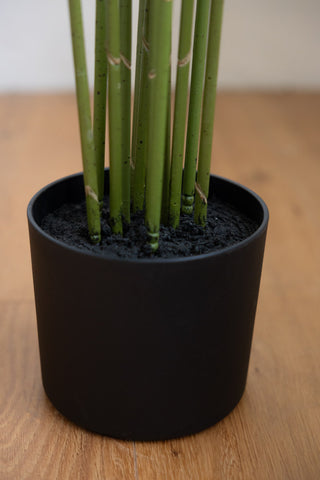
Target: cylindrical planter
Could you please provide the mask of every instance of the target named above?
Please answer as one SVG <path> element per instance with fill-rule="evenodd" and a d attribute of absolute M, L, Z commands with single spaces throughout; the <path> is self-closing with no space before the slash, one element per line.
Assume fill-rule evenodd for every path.
<path fill-rule="evenodd" d="M 77 174 L 58 181 L 46 187 L 34 196 L 28 207 L 28 215 L 41 363 L 43 384 L 49 398 L 56 408 L 72 421 L 89 430 L 121 439 L 144 440 L 162 440 L 195 433 L 212 425 L 228 414 L 238 403 L 244 391 L 247 375 L 268 219 L 267 207 L 257 195 L 240 185 L 216 176 L 211 177 L 211 188 L 219 198 L 226 200 L 257 221 L 260 226 L 250 237 L 235 245 L 215 252 L 186 258 L 162 259 L 118 259 L 82 251 L 64 244 L 45 233 L 39 226 L 43 217 L 64 203 L 83 199 L 83 175 Z"/>

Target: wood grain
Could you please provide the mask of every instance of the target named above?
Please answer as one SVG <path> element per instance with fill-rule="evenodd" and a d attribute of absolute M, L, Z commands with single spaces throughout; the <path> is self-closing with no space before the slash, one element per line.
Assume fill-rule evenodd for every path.
<path fill-rule="evenodd" d="M 57 178 L 81 169 L 80 152 L 74 97 L 69 95 L 0 96 L 0 149 L 1 177 L 0 226 L 1 230 L 0 261 L 0 480 L 58 480 L 62 479 L 89 480 L 158 480 L 265 479 L 316 480 L 320 478 L 320 299 L 320 256 L 319 249 L 320 227 L 320 134 L 320 93 L 301 94 L 223 93 L 218 96 L 213 171 L 247 185 L 263 197 L 270 208 L 270 223 L 247 388 L 244 397 L 234 411 L 217 425 L 197 435 L 174 441 L 151 443 L 122 442 L 83 431 L 63 418 L 46 399 L 41 383 L 25 209 L 29 198 L 43 185 Z"/>

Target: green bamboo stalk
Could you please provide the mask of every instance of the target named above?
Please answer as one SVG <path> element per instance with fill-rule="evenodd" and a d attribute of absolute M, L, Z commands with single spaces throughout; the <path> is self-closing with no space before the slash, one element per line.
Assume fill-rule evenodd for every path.
<path fill-rule="evenodd" d="M 141 90 L 142 63 L 143 59 L 143 53 L 144 49 L 143 44 L 144 24 L 145 20 L 147 0 L 139 0 L 139 10 L 138 21 L 137 34 L 136 57 L 135 73 L 134 96 L 133 114 L 132 131 L 131 158 L 132 178 L 135 170 L 136 156 L 137 130 L 139 109 Z M 131 194 L 133 199 L 133 181 L 131 184 Z"/>
<path fill-rule="evenodd" d="M 177 73 L 175 97 L 172 149 L 171 175 L 170 192 L 169 223 L 175 228 L 179 225 L 181 198 L 182 175 L 185 141 L 185 134 L 187 110 L 190 63 L 191 53 L 192 27 L 194 4 L 194 0 L 182 0 L 180 27 L 179 50 L 178 54 Z"/>
<path fill-rule="evenodd" d="M 148 126 L 147 118 L 148 104 L 148 75 L 149 53 L 149 20 L 150 0 L 140 0 L 138 25 L 137 54 L 135 88 L 133 122 L 132 147 L 133 181 L 133 193 L 132 197 L 133 203 L 133 212 L 143 211 L 145 198 L 145 171 L 146 167 Z"/>
<path fill-rule="evenodd" d="M 107 50 L 108 72 L 108 91 L 109 135 L 110 173 L 110 191 L 109 195 L 110 201 L 110 222 L 113 233 L 117 233 L 122 234 L 122 156 L 122 110 L 121 87 L 121 69 L 120 46 L 120 16 L 118 0 L 107 0 Z"/>
<path fill-rule="evenodd" d="M 101 239 L 100 214 L 98 195 L 98 187 L 94 146 L 88 82 L 87 75 L 84 40 L 81 6 L 80 0 L 69 0 L 69 7 L 71 27 L 73 52 L 75 72 L 76 90 L 82 155 L 87 213 L 88 228 L 90 238 L 93 243 L 99 243 Z"/>
<path fill-rule="evenodd" d="M 172 9 L 172 0 L 152 0 L 150 7 L 151 34 L 150 53 L 150 67 L 148 75 L 150 96 L 148 154 L 148 159 L 146 189 L 146 223 L 150 244 L 152 251 L 156 251 L 158 247 L 160 225 L 164 162 L 166 141 L 168 94 L 171 47 Z"/>
<path fill-rule="evenodd" d="M 167 112 L 166 141 L 164 168 L 163 181 L 162 202 L 161 221 L 164 225 L 168 225 L 169 211 L 170 182 L 171 166 L 171 66 L 170 64 L 169 71 L 168 99 Z"/>
<path fill-rule="evenodd" d="M 205 67 L 208 32 L 209 17 L 211 0 L 198 0 L 197 6 L 193 53 L 192 74 L 191 81 L 189 109 L 186 148 L 186 154 L 183 180 L 182 213 L 192 214 L 193 209 L 197 160 L 198 154 L 198 150 L 202 103 L 202 98 L 204 82 Z"/>
<path fill-rule="evenodd" d="M 98 190 L 98 196 L 101 209 L 104 193 L 104 176 L 105 154 L 105 140 L 106 118 L 106 102 L 107 80 L 107 62 L 105 49 L 106 29 L 106 0 L 96 0 L 96 23 L 95 46 L 95 69 L 94 92 L 94 104 L 93 127 L 93 131 L 97 168 Z"/>
<path fill-rule="evenodd" d="M 222 20 L 223 8 L 223 0 L 213 0 L 210 21 L 210 28 L 208 50 L 204 96 L 205 100 L 203 108 L 200 144 L 199 153 L 199 161 L 196 188 L 195 215 L 195 222 L 205 227 L 207 216 L 207 201 L 209 190 L 210 170 L 213 138 L 214 118 L 218 69 L 220 44 Z"/>
<path fill-rule="evenodd" d="M 122 211 L 124 219 L 127 223 L 130 223 L 130 174 L 131 176 L 130 164 L 131 148 L 130 144 L 131 138 L 131 34 L 132 0 L 120 0 L 120 30 L 121 36 L 120 40 L 121 74 L 122 102 L 122 129 L 123 133 L 122 140 L 122 153 L 123 157 L 122 162 Z"/>

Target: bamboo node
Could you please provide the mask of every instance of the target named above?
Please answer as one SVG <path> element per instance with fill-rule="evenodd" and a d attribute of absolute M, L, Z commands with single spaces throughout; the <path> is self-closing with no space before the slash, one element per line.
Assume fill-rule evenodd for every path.
<path fill-rule="evenodd" d="M 131 63 L 121 52 L 120 54 L 120 58 L 123 63 L 128 70 L 131 70 Z"/>
<path fill-rule="evenodd" d="M 113 66 L 120 65 L 121 61 L 121 58 L 119 57 L 113 57 L 111 53 L 107 51 L 106 53 L 107 57 L 108 63 Z"/>
<path fill-rule="evenodd" d="M 149 43 L 144 36 L 143 38 L 142 36 L 142 42 L 143 46 L 147 53 L 148 51 L 149 53 L 150 48 L 150 44 Z"/>
<path fill-rule="evenodd" d="M 183 58 L 178 60 L 178 67 L 182 68 L 183 67 L 189 64 L 190 63 L 191 55 L 191 50 L 190 50 L 187 55 Z"/>
<path fill-rule="evenodd" d="M 159 246 L 159 232 L 152 232 L 148 231 L 149 244 L 150 250 L 151 248 L 151 253 L 153 253 L 158 250 Z"/>
<path fill-rule="evenodd" d="M 85 192 L 86 196 L 87 196 L 91 197 L 94 201 L 99 202 L 98 198 L 96 194 L 92 188 L 88 185 L 86 185 L 85 188 Z"/>
<path fill-rule="evenodd" d="M 207 202 L 207 198 L 206 196 L 201 189 L 200 186 L 196 181 L 195 184 L 195 189 L 198 194 L 200 197 L 203 203 L 207 205 L 208 201 Z"/>

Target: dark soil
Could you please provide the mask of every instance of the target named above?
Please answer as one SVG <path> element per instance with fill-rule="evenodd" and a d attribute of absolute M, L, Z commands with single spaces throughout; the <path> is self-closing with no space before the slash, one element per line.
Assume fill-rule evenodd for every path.
<path fill-rule="evenodd" d="M 192 216 L 182 215 L 179 226 L 175 231 L 172 227 L 161 226 L 159 249 L 153 256 L 165 258 L 182 257 L 203 254 L 230 246 L 243 240 L 252 234 L 258 227 L 257 223 L 239 211 L 234 207 L 216 198 L 208 202 L 208 217 L 206 229 L 194 224 Z M 150 251 L 147 241 L 147 235 L 142 214 L 133 216 L 130 225 L 124 225 L 124 236 L 112 235 L 108 220 L 109 212 L 107 207 L 103 208 L 102 221 L 102 242 L 98 245 L 92 245 L 89 240 L 86 219 L 86 210 L 85 201 L 81 204 L 65 204 L 55 211 L 44 218 L 40 227 L 47 233 L 53 237 L 77 248 L 103 255 L 127 258 L 143 258 L 150 257 Z"/>

